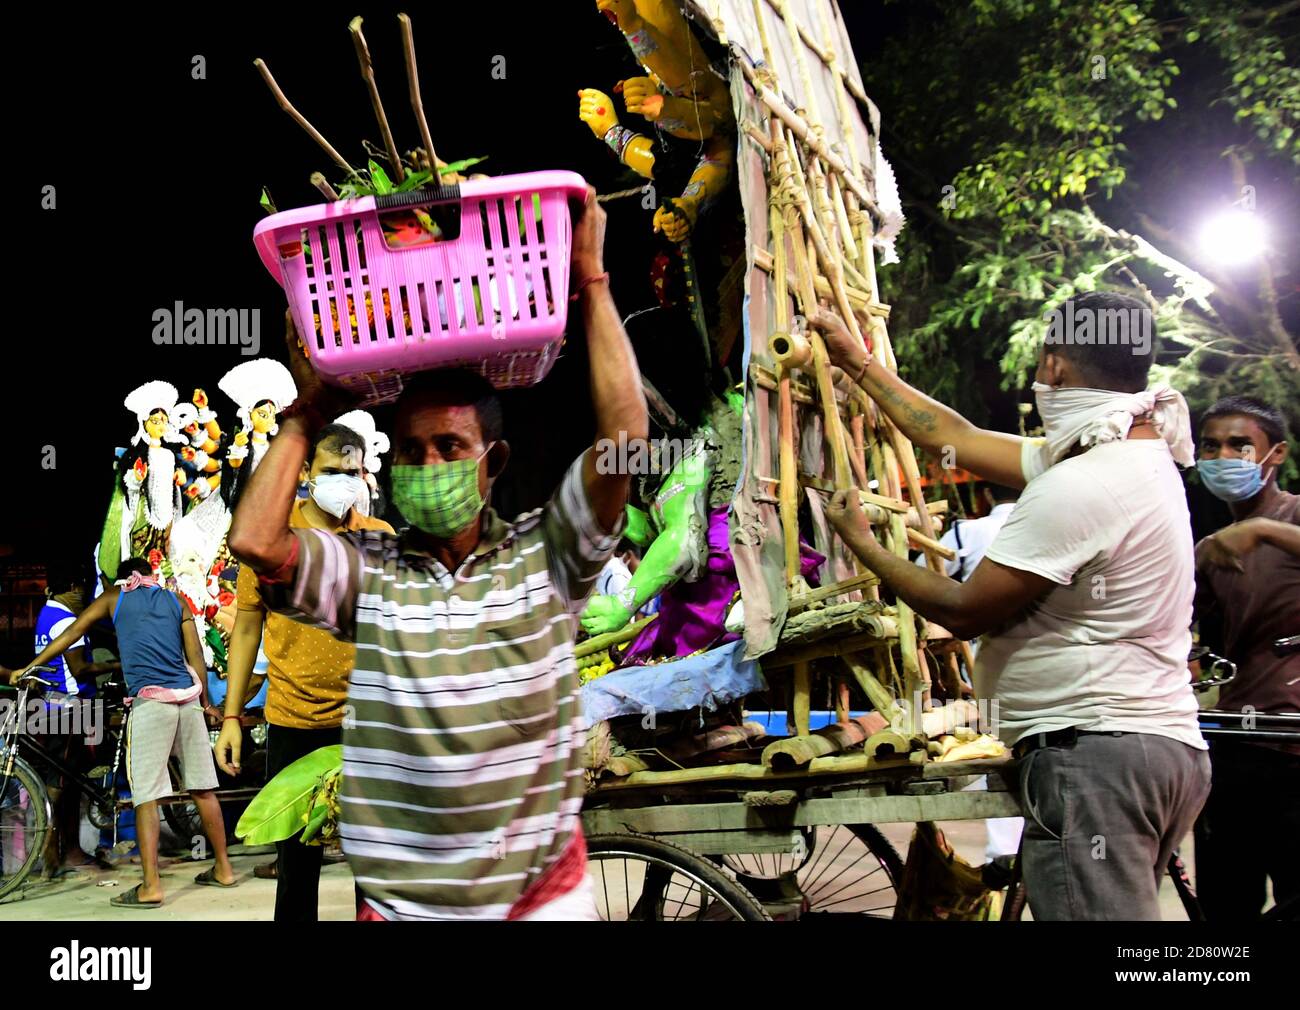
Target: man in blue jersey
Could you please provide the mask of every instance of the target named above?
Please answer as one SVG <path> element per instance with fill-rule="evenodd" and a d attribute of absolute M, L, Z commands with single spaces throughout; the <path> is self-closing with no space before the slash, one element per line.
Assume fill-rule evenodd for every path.
<path fill-rule="evenodd" d="M 74 768 L 84 764 L 87 740 L 79 728 L 90 724 L 83 718 L 73 718 L 73 706 L 81 706 L 83 711 L 76 716 L 87 716 L 85 708 L 96 693 L 96 677 L 117 669 L 117 664 L 96 664 L 92 662 L 88 642 L 83 636 L 63 655 L 49 662 L 54 671 L 44 677 L 56 685 L 45 694 L 48 734 L 42 734 L 41 744 L 51 754 Z M 50 878 L 61 870 L 97 865 L 96 859 L 82 849 L 79 836 L 81 799 L 81 789 L 51 766 L 43 768 L 53 811 L 53 830 L 47 840 L 44 859 L 45 875 Z M 34 639 L 35 649 L 39 652 L 70 628 L 86 606 L 86 587 L 74 565 L 55 565 L 47 573 L 46 602 L 37 616 Z M 78 727 L 78 732 L 67 732 L 72 726 Z"/>
<path fill-rule="evenodd" d="M 159 821 L 157 800 L 173 792 L 167 765 L 171 753 L 179 755 L 184 789 L 190 793 L 215 854 L 215 865 L 194 878 L 198 884 L 229 887 L 237 882 L 227 856 L 225 830 L 214 790 L 218 784 L 204 713 L 212 710 L 206 695 L 206 665 L 191 611 L 180 595 L 159 586 L 147 561 L 132 558 L 119 568 L 120 581 L 93 602 L 34 659 L 31 666 L 50 665 L 52 660 L 79 645 L 88 627 L 108 616 L 116 628 L 128 695 L 132 700 L 127 743 L 127 771 L 132 794 L 144 882 L 111 901 L 121 907 L 159 907 L 164 896 L 157 864 Z M 15 681 L 25 670 L 14 673 Z"/>

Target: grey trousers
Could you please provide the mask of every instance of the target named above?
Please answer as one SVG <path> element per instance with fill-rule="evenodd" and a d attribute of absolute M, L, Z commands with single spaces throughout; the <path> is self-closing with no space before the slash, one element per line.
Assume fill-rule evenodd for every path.
<path fill-rule="evenodd" d="M 1148 734 L 1081 734 L 1073 744 L 1041 748 L 1026 755 L 1019 764 L 1019 789 L 1026 822 L 1023 844 L 1023 871 L 1028 902 L 1035 920 L 1160 920 L 1157 893 L 1171 853 L 1191 828 L 1211 789 L 1209 754 L 1165 737 Z"/>

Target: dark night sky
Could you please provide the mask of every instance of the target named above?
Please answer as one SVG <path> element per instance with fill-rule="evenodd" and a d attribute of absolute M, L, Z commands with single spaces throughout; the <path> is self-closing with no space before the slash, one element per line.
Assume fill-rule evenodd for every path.
<path fill-rule="evenodd" d="M 226 430 L 234 426 L 234 407 L 217 388 L 218 378 L 243 358 L 235 347 L 156 347 L 151 340 L 153 310 L 180 300 L 188 307 L 261 308 L 263 354 L 284 358 L 282 293 L 255 255 L 251 238 L 265 184 L 282 210 L 320 201 L 307 176 L 319 169 L 335 180 L 342 173 L 277 106 L 251 63 L 264 57 L 287 95 L 345 155 L 362 165 L 361 139 L 380 140 L 347 28 L 350 17 L 361 12 L 387 114 L 403 151 L 419 143 L 407 95 L 395 5 L 346 5 L 199 5 L 134 17 L 28 11 L 15 37 L 61 37 L 61 59 L 31 64 L 23 88 L 40 100 L 19 106 L 12 128 L 23 177 L 21 276 L 19 311 L 0 380 L 10 449 L 0 540 L 18 558 L 90 555 L 112 490 L 112 447 L 126 444 L 136 428 L 121 399 L 149 378 L 170 380 L 186 398 L 197 384 L 206 388 Z M 576 169 L 604 192 L 628 186 L 622 170 L 576 116 L 578 87 L 607 88 L 636 69 L 621 35 L 585 4 L 539 21 L 512 14 L 514 5 L 411 5 L 425 104 L 438 153 L 446 159 L 488 154 L 482 169 L 493 175 L 544 168 Z M 571 328 L 565 354 L 542 387 L 507 395 L 507 434 L 515 450 L 514 484 L 500 489 L 503 511 L 537 505 L 592 432 L 581 336 Z M 635 199 L 610 206 L 609 239 L 616 297 L 624 314 L 653 303 L 644 269 L 617 271 L 629 232 L 648 235 L 650 214 Z M 57 186 L 57 211 L 42 212 L 33 197 L 46 183 Z M 207 80 L 191 79 L 191 58 L 206 56 Z M 505 56 L 506 79 L 491 79 L 492 59 Z M 45 445 L 56 447 L 56 469 L 41 467 Z"/>
<path fill-rule="evenodd" d="M 234 427 L 234 407 L 215 387 L 221 374 L 244 359 L 234 347 L 156 347 L 151 340 L 153 310 L 162 306 L 261 308 L 263 354 L 285 358 L 280 330 L 284 298 L 255 255 L 251 237 L 264 184 L 282 209 L 319 201 L 306 179 L 316 169 L 338 178 L 328 158 L 279 110 L 251 63 L 265 57 L 286 93 L 338 148 L 359 164 L 362 138 L 379 140 L 347 29 L 348 18 L 361 12 L 390 120 L 403 150 L 418 142 L 406 95 L 395 4 L 201 5 L 137 14 L 36 6 L 11 13 L 11 49 L 39 48 L 46 58 L 24 64 L 10 118 L 11 156 L 22 179 L 14 222 L 24 240 L 11 248 L 7 352 L 0 380 L 9 451 L 0 525 L 0 554 L 33 559 L 90 555 L 111 493 L 113 446 L 126 444 L 136 425 L 120 401 L 140 381 L 166 378 L 186 397 L 197 384 L 206 387 L 226 429 Z M 446 159 L 487 154 L 490 174 L 546 168 L 576 169 L 604 192 L 634 184 L 576 117 L 578 87 L 608 87 L 635 70 L 622 38 L 587 3 L 554 4 L 542 19 L 526 17 L 521 5 L 441 4 L 412 7 L 425 101 L 438 151 Z M 514 478 L 500 492 L 504 512 L 537 504 L 592 431 L 581 335 L 571 327 L 565 355 L 542 387 L 507 395 L 507 434 L 515 449 Z M 626 240 L 648 234 L 650 214 L 635 200 L 609 205 L 609 263 L 623 314 L 654 304 L 644 268 L 649 242 Z M 902 22 L 898 6 L 850 0 L 843 5 L 859 59 L 868 60 Z M 636 333 L 639 355 L 663 369 L 663 343 Z M 47 183 L 57 186 L 58 210 L 40 211 L 37 193 Z M 207 80 L 191 79 L 191 59 L 206 57 Z M 506 57 L 506 80 L 491 79 L 492 59 Z M 43 446 L 55 446 L 58 467 L 42 469 Z"/>

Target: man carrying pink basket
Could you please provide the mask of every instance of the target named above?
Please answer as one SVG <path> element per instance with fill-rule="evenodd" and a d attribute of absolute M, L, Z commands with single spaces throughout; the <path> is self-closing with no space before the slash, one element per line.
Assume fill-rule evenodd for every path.
<path fill-rule="evenodd" d="M 484 501 L 509 458 L 497 393 L 479 374 L 461 369 L 426 372 L 411 378 L 399 400 L 393 435 L 392 500 L 412 527 L 401 537 L 371 530 L 339 534 L 288 527 L 298 476 L 314 432 L 346 408 L 341 391 L 323 384 L 297 348 L 291 326 L 288 347 L 299 394 L 239 504 L 229 536 L 231 552 L 257 572 L 268 607 L 357 643 L 344 726 L 340 834 L 362 897 L 359 919 L 597 919 L 579 819 L 584 788 L 578 683 L 573 651 L 576 617 L 620 538 L 629 477 L 597 472 L 593 449 L 578 456 L 547 506 L 505 522 Z M 647 438 L 647 415 L 637 364 L 609 290 L 603 263 L 605 217 L 590 188 L 574 222 L 572 269 L 588 342 L 597 441 Z"/>

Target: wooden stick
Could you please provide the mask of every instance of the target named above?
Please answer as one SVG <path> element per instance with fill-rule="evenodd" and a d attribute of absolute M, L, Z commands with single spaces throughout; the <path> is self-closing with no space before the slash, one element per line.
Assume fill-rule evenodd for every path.
<path fill-rule="evenodd" d="M 321 192 L 329 202 L 334 202 L 339 200 L 339 195 L 330 184 L 322 173 L 318 172 L 313 172 L 310 177 L 311 184 Z"/>
<path fill-rule="evenodd" d="M 811 667 L 807 661 L 794 664 L 792 710 L 791 714 L 796 735 L 807 736 L 810 730 Z"/>
<path fill-rule="evenodd" d="M 399 183 L 405 179 L 405 173 L 400 156 L 389 126 L 376 83 L 370 53 L 362 29 L 362 18 L 358 15 L 349 24 L 349 31 L 353 37 L 363 79 L 367 85 L 373 110 L 377 118 L 387 154 Z"/>
<path fill-rule="evenodd" d="M 778 361 L 778 435 L 779 511 L 782 525 L 784 558 L 787 590 L 795 586 L 800 574 L 798 532 L 798 499 L 797 468 L 794 445 L 794 409 L 792 400 L 790 371 L 785 363 Z M 775 321 L 778 331 L 787 332 L 789 324 L 788 294 L 784 280 L 785 247 L 784 224 L 780 210 L 774 204 L 769 210 L 775 262 L 781 265 L 780 275 L 774 284 L 775 306 Z"/>
<path fill-rule="evenodd" d="M 939 541 L 923 534 L 910 526 L 907 526 L 907 540 L 915 547 L 946 560 L 956 560 L 957 554 L 953 549 L 945 547 Z M 924 514 L 928 515 L 928 509 Z"/>
<path fill-rule="evenodd" d="M 857 101 L 865 105 L 871 105 L 868 97 L 855 80 L 844 71 L 835 66 L 833 42 L 828 41 L 827 49 L 823 50 L 812 37 L 807 29 L 800 27 L 799 34 L 802 41 L 827 67 L 839 80 L 843 88 Z M 779 14 L 783 13 L 783 0 L 767 0 L 768 4 Z"/>
<path fill-rule="evenodd" d="M 590 638 L 574 647 L 574 658 L 581 658 L 633 639 L 647 626 L 659 617 L 657 613 L 636 621 L 620 629 Z"/>
<path fill-rule="evenodd" d="M 848 654 L 841 657 L 876 711 L 888 718 L 895 699 L 893 695 L 857 655 Z"/>
<path fill-rule="evenodd" d="M 294 119 L 331 158 L 351 176 L 357 177 L 358 173 L 347 161 L 292 104 L 286 97 L 263 60 L 259 58 L 254 60 L 254 64 L 272 92 L 278 104 L 290 117 Z"/>
<path fill-rule="evenodd" d="M 788 612 L 791 616 L 804 610 L 816 603 L 879 584 L 879 577 L 871 573 L 860 575 L 823 587 L 809 591 L 792 602 Z"/>
<path fill-rule="evenodd" d="M 912 763 L 904 757 L 899 759 L 877 759 L 869 755 L 856 753 L 847 755 L 835 755 L 816 758 L 807 767 L 791 771 L 774 771 L 758 763 L 725 765 L 666 771 L 638 771 L 624 778 L 599 782 L 595 791 L 602 792 L 645 787 L 736 780 L 773 780 L 778 781 L 801 778 L 810 775 L 854 774 L 886 768 L 905 768 Z"/>
<path fill-rule="evenodd" d="M 854 309 L 860 316 L 863 312 L 888 318 L 890 306 L 873 301 L 866 291 L 847 284 L 845 290 Z M 753 251 L 755 266 L 769 273 L 773 272 L 772 255 L 765 250 L 755 247 Z M 830 300 L 834 297 L 829 284 L 823 277 L 817 276 L 814 280 L 816 297 Z M 787 274 L 787 283 L 794 280 L 793 274 Z"/>
<path fill-rule="evenodd" d="M 862 205 L 876 212 L 876 205 L 863 181 L 854 175 L 844 161 L 827 146 L 824 141 L 815 136 L 806 122 L 788 107 L 779 94 L 764 85 L 749 62 L 743 58 L 738 61 L 743 72 L 760 101 L 802 142 L 812 149 L 826 163 L 828 168 L 839 173 L 846 186 L 858 197 Z"/>
<path fill-rule="evenodd" d="M 883 749 L 890 750 L 894 755 L 903 756 L 907 755 L 911 749 L 911 740 L 907 737 L 890 728 L 886 728 L 878 731 L 869 738 L 864 745 L 863 750 L 864 755 L 873 758 Z"/>
<path fill-rule="evenodd" d="M 866 715 L 837 722 L 811 733 L 787 738 L 768 745 L 762 752 L 762 764 L 778 771 L 809 765 L 816 758 L 840 752 L 860 743 L 887 726 L 887 719 L 879 713 L 874 712 Z"/>
<path fill-rule="evenodd" d="M 813 361 L 824 419 L 825 435 L 831 449 L 835 486 L 838 491 L 852 486 L 851 473 L 845 435 L 836 400 L 830 370 L 829 359 L 822 335 L 811 329 L 807 335 L 813 350 Z"/>
<path fill-rule="evenodd" d="M 404 13 L 399 13 L 398 18 L 401 28 L 404 46 L 406 71 L 412 109 L 417 122 L 422 144 L 434 175 L 432 182 L 437 183 L 441 177 L 437 167 L 437 159 L 422 102 L 411 19 Z"/>

